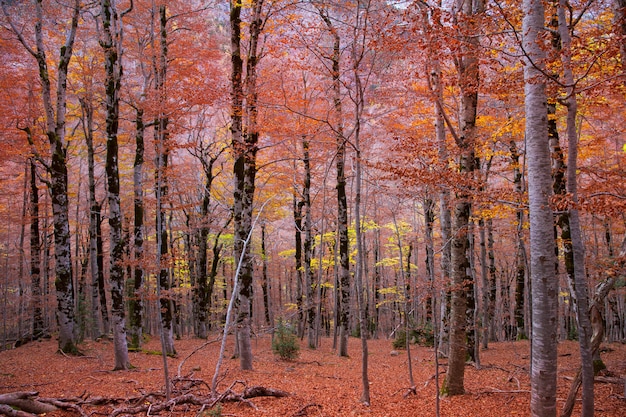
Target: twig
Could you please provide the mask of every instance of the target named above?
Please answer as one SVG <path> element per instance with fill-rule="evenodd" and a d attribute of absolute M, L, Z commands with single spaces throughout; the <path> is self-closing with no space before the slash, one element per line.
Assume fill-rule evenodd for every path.
<path fill-rule="evenodd" d="M 208 341 L 199 346 L 190 353 L 179 363 L 177 371 L 177 375 L 180 379 L 181 375 L 181 371 L 184 364 L 189 358 L 202 349 L 210 344 L 211 344 L 220 340 L 221 340 L 221 337 L 217 337 L 216 339 Z"/>
<path fill-rule="evenodd" d="M 291 416 L 294 417 L 301 417 L 306 416 L 308 412 L 307 409 L 313 407 L 319 408 L 320 410 L 324 407 L 322 405 L 315 403 L 310 403 L 302 407 Z"/>

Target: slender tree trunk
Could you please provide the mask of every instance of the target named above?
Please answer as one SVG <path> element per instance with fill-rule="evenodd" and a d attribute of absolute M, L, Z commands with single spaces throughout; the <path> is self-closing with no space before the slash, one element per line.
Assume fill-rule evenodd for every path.
<path fill-rule="evenodd" d="M 143 109 L 137 107 L 135 110 L 135 156 L 133 168 L 133 202 L 134 216 L 133 231 L 134 263 L 132 285 L 130 286 L 129 303 L 129 346 L 134 349 L 141 347 L 143 335 L 143 312 L 144 308 L 142 291 L 143 285 L 144 268 L 142 263 L 144 250 L 143 244 L 144 240 L 143 236 L 144 214 L 143 187 L 144 140 L 145 128 L 143 118 Z"/>
<path fill-rule="evenodd" d="M 577 102 L 571 57 L 572 51 L 570 29 L 566 17 L 566 9 L 569 5 L 563 0 L 559 0 L 558 11 L 558 26 L 561 39 L 561 57 L 563 65 L 563 77 L 566 85 L 568 85 L 566 102 L 567 110 L 568 163 L 567 170 L 567 191 L 572 200 L 569 210 L 569 220 L 571 239 L 573 282 L 572 280 L 576 302 L 575 308 L 577 316 L 580 352 L 582 371 L 582 417 L 594 417 L 594 381 L 593 358 L 591 346 L 591 323 L 589 313 L 589 299 L 584 263 L 585 256 L 578 208 L 577 179 L 577 167 L 578 135 L 576 123 L 577 111 Z"/>
<path fill-rule="evenodd" d="M 337 323 L 339 327 L 339 343 L 338 352 L 339 356 L 348 356 L 348 345 L 350 310 L 350 281 L 349 258 L 348 219 L 345 170 L 346 139 L 344 135 L 343 124 L 343 114 L 341 96 L 340 63 L 341 51 L 341 41 L 340 36 L 327 10 L 318 9 L 320 16 L 326 25 L 333 39 L 333 46 L 331 57 L 332 97 L 335 116 L 336 154 L 335 153 L 336 170 L 337 209 L 338 265 L 338 305 L 339 309 Z"/>
<path fill-rule="evenodd" d="M 264 0 L 252 0 L 250 7 L 252 15 L 249 25 L 249 42 L 247 50 L 245 78 L 244 82 L 243 60 L 241 50 L 241 3 L 232 1 L 230 7 L 231 43 L 231 127 L 234 158 L 235 192 L 234 190 L 235 259 L 241 259 L 241 287 L 239 292 L 238 333 L 238 342 L 241 369 L 250 371 L 253 367 L 250 334 L 253 288 L 253 265 L 249 246 L 244 244 L 252 229 L 253 196 L 255 191 L 256 161 L 259 134 L 258 119 L 257 73 L 259 39 L 264 23 L 261 14 Z M 244 130 L 243 119 L 244 114 L 247 122 Z"/>
<path fill-rule="evenodd" d="M 105 60 L 106 124 L 107 146 L 105 170 L 107 176 L 109 212 L 110 248 L 110 266 L 109 275 L 111 287 L 112 314 L 115 361 L 114 370 L 129 369 L 128 350 L 126 336 L 124 295 L 124 267 L 123 263 L 125 250 L 122 227 L 122 217 L 120 199 L 120 189 L 118 159 L 119 98 L 121 86 L 122 68 L 122 21 L 115 7 L 110 0 L 101 0 L 101 15 L 103 30 L 103 35 L 100 44 L 104 50 Z"/>
<path fill-rule="evenodd" d="M 169 270 L 170 266 L 167 224 L 167 220 L 164 206 L 168 195 L 168 182 L 167 175 L 170 146 L 168 129 L 169 119 L 166 113 L 167 98 L 166 85 L 168 54 L 167 25 L 167 10 L 166 5 L 160 5 L 158 9 L 159 31 L 159 53 L 158 58 L 154 63 L 155 86 L 159 95 L 159 111 L 155 123 L 155 143 L 156 148 L 155 190 L 157 201 L 157 207 L 156 216 L 158 248 L 159 263 L 158 284 L 160 293 L 158 301 L 161 315 L 163 354 L 172 355 L 176 354 L 173 335 L 173 317 L 170 290 Z"/>
<path fill-rule="evenodd" d="M 557 337 L 557 309 L 558 283 L 555 276 L 554 266 L 556 261 L 554 252 L 552 211 L 549 202 L 551 187 L 550 150 L 548 140 L 546 81 L 541 71 L 545 66 L 546 53 L 541 43 L 545 29 L 544 25 L 545 15 L 543 3 L 539 0 L 523 0 L 523 46 L 527 55 L 524 69 L 525 87 L 525 103 L 530 219 L 531 275 L 532 310 L 533 314 L 532 326 L 531 359 L 531 415 L 535 417 L 550 417 L 556 415 Z"/>
<path fill-rule="evenodd" d="M 30 202 L 30 265 L 31 281 L 32 303 L 32 318 L 33 322 L 32 337 L 34 341 L 44 336 L 45 332 L 45 326 L 43 317 L 42 306 L 41 269 L 40 265 L 41 259 L 41 249 L 39 223 L 39 193 L 37 185 L 37 175 L 35 162 L 32 157 L 29 161 Z"/>
<path fill-rule="evenodd" d="M 474 345 L 468 346 L 467 331 L 473 332 L 473 326 L 467 326 L 468 322 L 473 322 L 474 307 L 473 296 L 473 279 L 469 257 L 470 235 L 471 194 L 467 191 L 457 191 L 455 199 L 452 224 L 451 255 L 452 293 L 450 319 L 450 350 L 447 373 L 442 390 L 450 395 L 464 394 L 464 374 L 465 362 L 468 351 L 473 353 Z M 457 1 L 455 14 L 464 33 L 464 46 L 460 54 L 456 59 L 461 93 L 461 102 L 459 136 L 455 138 L 460 152 L 458 166 L 459 172 L 470 180 L 476 167 L 474 147 L 479 78 L 478 48 L 478 37 L 474 36 L 475 29 L 478 25 L 475 20 L 483 8 L 482 0 L 473 1 Z"/>
<path fill-rule="evenodd" d="M 303 305 L 304 296 L 303 291 L 304 272 L 302 262 L 302 210 L 304 205 L 304 201 L 298 201 L 294 189 L 293 198 L 293 208 L 295 239 L 295 255 L 294 253 L 295 261 L 296 289 L 296 305 L 298 317 L 298 323 L 297 328 L 298 338 L 303 338 L 305 327 L 305 317 Z"/>
<path fill-rule="evenodd" d="M 266 325 L 271 326 L 273 325 L 273 321 L 271 317 L 270 308 L 270 296 L 271 286 L 267 271 L 267 257 L 268 257 L 266 249 L 266 226 L 263 222 L 261 229 L 261 245 L 262 267 L 262 289 L 264 312 L 264 316 Z"/>
<path fill-rule="evenodd" d="M 304 208 L 305 212 L 304 219 L 304 230 L 305 234 L 303 250 L 304 252 L 304 268 L 306 292 L 308 346 L 313 349 L 317 348 L 316 325 L 316 314 L 315 291 L 313 280 L 313 271 L 311 265 L 313 253 L 312 211 L 310 194 L 311 184 L 311 173 L 310 162 L 309 141 L 304 137 L 302 142 L 303 150 L 304 178 L 303 196 Z"/>

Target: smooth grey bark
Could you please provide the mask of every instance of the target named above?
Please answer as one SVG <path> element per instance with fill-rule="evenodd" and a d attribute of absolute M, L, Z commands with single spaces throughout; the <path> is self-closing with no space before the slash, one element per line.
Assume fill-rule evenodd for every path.
<path fill-rule="evenodd" d="M 362 164 L 361 131 L 362 117 L 365 104 L 365 91 L 366 85 L 363 81 L 360 72 L 360 67 L 365 55 L 366 44 L 360 42 L 356 39 L 364 39 L 368 30 L 369 8 L 369 2 L 357 2 L 356 9 L 356 21 L 354 41 L 352 51 L 354 86 L 355 91 L 354 98 L 355 111 L 354 130 L 355 170 L 355 204 L 354 209 L 357 255 L 356 255 L 355 278 L 355 286 L 358 314 L 358 321 L 362 352 L 361 369 L 361 375 L 362 389 L 360 401 L 368 407 L 371 402 L 368 371 L 369 352 L 367 340 L 368 336 L 365 296 L 365 288 L 363 283 L 364 265 L 365 261 L 364 246 L 362 232 L 361 208 L 362 190 Z M 409 351 L 409 338 L 407 333 L 407 351 Z M 408 324 L 408 315 L 405 318 Z"/>
<path fill-rule="evenodd" d="M 1 4 L 5 16 L 8 20 L 13 32 L 23 46 L 35 59 L 38 65 L 39 75 L 45 120 L 45 133 L 48 139 L 51 157 L 50 164 L 45 166 L 50 175 L 50 186 L 54 228 L 55 285 L 57 300 L 57 320 L 59 327 L 59 349 L 66 353 L 77 353 L 77 331 L 71 251 L 71 239 L 69 223 L 68 174 L 67 161 L 66 122 L 67 81 L 70 61 L 72 57 L 81 7 L 79 0 L 75 0 L 68 6 L 71 11 L 71 16 L 64 43 L 60 49 L 56 71 L 57 80 L 55 104 L 52 100 L 51 75 L 49 69 L 44 39 L 43 22 L 43 0 L 36 0 L 34 25 L 35 47 L 31 46 L 14 23 L 5 0 Z"/>
<path fill-rule="evenodd" d="M 95 339 L 103 334 L 108 334 L 109 327 L 106 300 L 102 304 L 100 300 L 100 288 L 99 283 L 104 280 L 103 269 L 102 271 L 103 255 L 97 251 L 103 246 L 98 244 L 100 227 L 101 215 L 101 206 L 96 197 L 95 164 L 95 155 L 93 135 L 94 131 L 93 120 L 93 106 L 91 100 L 85 96 L 79 99 L 81 104 L 83 129 L 87 150 L 88 172 L 88 190 L 89 224 L 88 232 L 89 236 L 89 248 L 88 248 L 91 279 L 91 319 L 92 323 L 91 330 L 91 337 Z"/>
<path fill-rule="evenodd" d="M 125 244 L 123 239 L 118 156 L 119 105 L 122 75 L 123 37 L 122 17 L 131 10 L 133 5 L 131 0 L 130 8 L 119 15 L 113 0 L 102 0 L 100 4 L 100 17 L 103 29 L 100 44 L 104 52 L 105 76 L 105 94 L 106 114 L 105 118 L 106 140 L 106 159 L 105 168 L 107 179 L 107 188 L 109 208 L 109 229 L 110 233 L 109 250 L 110 263 L 109 274 L 111 289 L 111 312 L 115 361 L 114 370 L 122 370 L 130 367 L 126 334 L 124 295 L 124 266 Z"/>
<path fill-rule="evenodd" d="M 533 316 L 532 324 L 531 361 L 531 416 L 536 417 L 551 417 L 556 415 L 557 342 L 558 286 L 554 268 L 556 260 L 554 251 L 552 210 L 550 206 L 551 186 L 551 165 L 548 132 L 548 122 L 546 88 L 546 80 L 544 73 L 546 53 L 543 47 L 545 11 L 542 0 L 524 0 L 522 5 L 523 13 L 523 48 L 526 54 L 524 67 L 527 156 L 530 217 L 531 297 Z"/>
<path fill-rule="evenodd" d="M 449 351 L 449 335 L 448 331 L 450 290 L 449 283 L 451 276 L 451 246 L 450 242 L 452 233 L 451 194 L 448 187 L 439 187 L 439 221 L 442 246 L 441 250 L 440 265 L 442 277 L 445 286 L 440 292 L 441 298 L 439 319 L 440 319 L 438 336 L 439 340 L 437 344 L 439 351 L 446 355 Z M 440 29 L 442 22 L 428 18 L 429 14 L 423 10 L 425 32 L 430 36 L 428 44 L 428 58 L 429 64 L 427 81 L 434 105 L 435 124 L 434 122 L 435 135 L 438 147 L 438 161 L 440 165 L 446 167 L 449 163 L 449 155 L 446 140 L 446 116 L 444 112 L 443 99 L 442 71 L 434 35 L 434 28 Z"/>
<path fill-rule="evenodd" d="M 578 133 L 576 122 L 578 110 L 575 83 L 572 65 L 572 43 L 569 25 L 566 18 L 566 10 L 569 6 L 565 0 L 559 0 L 558 9 L 558 27 L 561 40 L 561 59 L 563 66 L 563 80 L 567 88 L 567 96 L 565 103 L 567 108 L 566 125 L 566 130 L 568 141 L 568 161 L 566 174 L 567 178 L 566 186 L 568 194 L 572 199 L 569 209 L 569 222 L 571 238 L 573 281 L 572 283 L 576 301 L 575 308 L 578 326 L 582 382 L 582 417 L 594 417 L 594 380 L 593 357 L 591 345 L 591 322 L 589 314 L 589 297 L 584 258 L 585 254 L 578 208 L 577 173 Z"/>

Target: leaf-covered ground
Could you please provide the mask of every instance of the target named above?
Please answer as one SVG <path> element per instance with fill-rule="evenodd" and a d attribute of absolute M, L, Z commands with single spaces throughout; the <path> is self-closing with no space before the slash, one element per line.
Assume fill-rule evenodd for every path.
<path fill-rule="evenodd" d="M 254 371 L 240 371 L 238 359 L 230 359 L 233 344 L 228 344 L 219 391 L 223 391 L 238 380 L 249 386 L 260 386 L 288 391 L 292 395 L 284 398 L 261 397 L 250 400 L 256 408 L 240 403 L 225 403 L 221 408 L 222 416 L 435 416 L 434 353 L 432 349 L 413 346 L 411 351 L 416 395 L 407 395 L 409 383 L 406 350 L 395 356 L 390 354 L 392 349 L 390 340 L 374 340 L 369 342 L 370 358 L 369 374 L 372 404 L 368 407 L 360 404 L 361 382 L 361 360 L 360 341 L 351 338 L 349 347 L 351 358 L 337 357 L 332 350 L 332 339 L 323 339 L 321 348 L 313 351 L 303 347 L 298 360 L 287 362 L 277 359 L 272 352 L 269 335 L 253 340 Z M 17 391 L 39 391 L 39 396 L 49 398 L 137 398 L 144 394 L 163 390 L 163 365 L 161 357 L 154 352 L 160 347 L 157 338 L 146 343 L 144 352 L 129 353 L 134 370 L 113 372 L 112 342 L 108 341 L 88 342 L 81 345 L 84 357 L 68 357 L 56 352 L 56 340 L 32 342 L 13 350 L 0 352 L 0 394 Z M 481 352 L 481 370 L 468 364 L 465 375 L 466 395 L 440 399 L 441 416 L 529 416 L 529 342 L 490 343 L 489 349 Z M 185 359 L 180 375 L 205 380 L 210 386 L 219 350 L 219 342 L 209 344 L 190 357 L 190 353 L 205 342 L 197 339 L 176 340 L 177 357 L 168 359 L 169 374 L 176 377 L 180 362 Z M 623 383 L 598 382 L 595 391 L 597 417 L 626 417 L 626 403 Z M 577 367 L 578 349 L 575 342 L 562 342 L 559 347 L 558 406 L 560 410 Z M 613 376 L 626 378 L 626 344 L 603 345 L 603 358 Z M 160 415 L 196 416 L 201 408 L 191 405 L 182 405 Z M 106 415 L 119 405 L 84 406 L 86 411 Z M 55 412 L 48 415 L 68 416 L 77 413 Z M 445 359 L 441 359 L 441 378 L 445 369 Z M 203 415 L 219 415 L 205 409 Z M 233 388 L 241 392 L 242 384 Z"/>

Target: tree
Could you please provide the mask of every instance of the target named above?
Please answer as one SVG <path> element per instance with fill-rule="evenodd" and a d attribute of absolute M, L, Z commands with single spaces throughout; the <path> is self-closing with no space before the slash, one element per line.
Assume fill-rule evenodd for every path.
<path fill-rule="evenodd" d="M 128 349 L 126 335 L 124 295 L 124 243 L 122 235 L 122 216 L 120 204 L 120 187 L 118 161 L 119 104 L 122 74 L 123 34 L 122 17 L 132 10 L 133 4 L 131 0 L 130 7 L 119 15 L 113 0 L 102 0 L 100 4 L 101 8 L 100 17 L 103 29 L 100 45 L 104 49 L 105 61 L 106 125 L 107 142 L 106 165 L 107 185 L 109 208 L 110 248 L 110 270 L 109 277 L 111 284 L 112 317 L 115 359 L 114 370 L 129 369 Z"/>
<path fill-rule="evenodd" d="M 27 51 L 35 58 L 38 67 L 45 118 L 45 133 L 48 139 L 51 158 L 49 165 L 44 166 L 50 175 L 51 180 L 49 185 L 51 190 L 54 227 L 55 284 L 57 300 L 57 318 L 59 326 L 59 350 L 68 353 L 77 353 L 77 349 L 75 309 L 71 252 L 71 239 L 69 223 L 68 176 L 67 160 L 66 121 L 67 81 L 70 61 L 72 57 L 81 8 L 80 1 L 76 0 L 68 7 L 70 11 L 70 22 L 67 28 L 66 38 L 60 49 L 56 72 L 57 80 L 55 105 L 52 100 L 51 74 L 49 70 L 43 29 L 44 17 L 43 0 L 37 0 L 35 4 L 34 30 L 35 46 L 30 45 L 23 32 L 14 24 L 6 1 L 2 0 L 3 15 L 8 19 L 14 34 Z"/>
<path fill-rule="evenodd" d="M 250 336 L 250 319 L 252 307 L 253 267 L 249 246 L 244 244 L 248 238 L 252 229 L 253 202 L 255 189 L 256 163 L 259 135 L 258 112 L 257 70 L 260 36 L 265 22 L 262 16 L 263 0 L 252 0 L 250 5 L 251 19 L 248 26 L 249 30 L 247 53 L 245 57 L 245 74 L 244 69 L 244 59 L 241 46 L 241 18 L 242 4 L 236 1 L 230 1 L 231 55 L 231 127 L 234 164 L 235 186 L 234 195 L 235 259 L 241 259 L 241 287 L 239 291 L 239 308 L 237 320 L 240 361 L 240 367 L 244 370 L 252 369 L 252 356 Z"/>
<path fill-rule="evenodd" d="M 460 1 L 455 4 L 455 19 L 463 30 L 459 56 L 455 57 L 457 70 L 459 75 L 459 85 L 461 97 L 459 134 L 454 134 L 459 151 L 458 170 L 464 177 L 465 184 L 457 191 L 454 204 L 452 224 L 451 254 L 452 291 L 450 321 L 450 349 L 447 373 L 442 390 L 450 395 L 464 394 L 464 370 L 467 353 L 474 358 L 473 315 L 475 307 L 473 278 L 470 265 L 470 230 L 471 194 L 468 190 L 471 186 L 473 171 L 477 169 L 475 152 L 476 140 L 476 121 L 479 79 L 478 38 L 475 34 L 477 25 L 476 18 L 483 10 L 484 6 L 482 0 L 473 1 Z"/>
<path fill-rule="evenodd" d="M 348 224 L 348 211 L 346 191 L 345 164 L 347 138 L 344 133 L 344 117 L 342 103 L 340 62 L 341 56 L 341 37 L 335 25 L 327 7 L 319 6 L 317 10 L 332 38 L 332 52 L 327 56 L 331 63 L 332 95 L 334 118 L 334 124 L 332 128 L 335 134 L 336 148 L 335 160 L 336 168 L 337 216 L 337 233 L 338 247 L 337 251 L 339 259 L 338 270 L 338 319 L 336 325 L 339 330 L 339 343 L 338 352 L 339 356 L 348 356 L 348 346 L 350 310 L 350 270 Z"/>
<path fill-rule="evenodd" d="M 531 415 L 538 417 L 556 416 L 557 325 L 557 283 L 554 273 L 555 257 L 553 243 L 553 228 L 552 211 L 550 206 L 551 184 L 550 150 L 548 144 L 548 123 L 546 88 L 544 73 L 546 53 L 542 44 L 545 14 L 543 3 L 539 0 L 524 0 L 522 5 L 523 13 L 523 48 L 525 55 L 524 79 L 525 83 L 525 102 L 529 203 L 532 312 L 531 373 Z"/>

